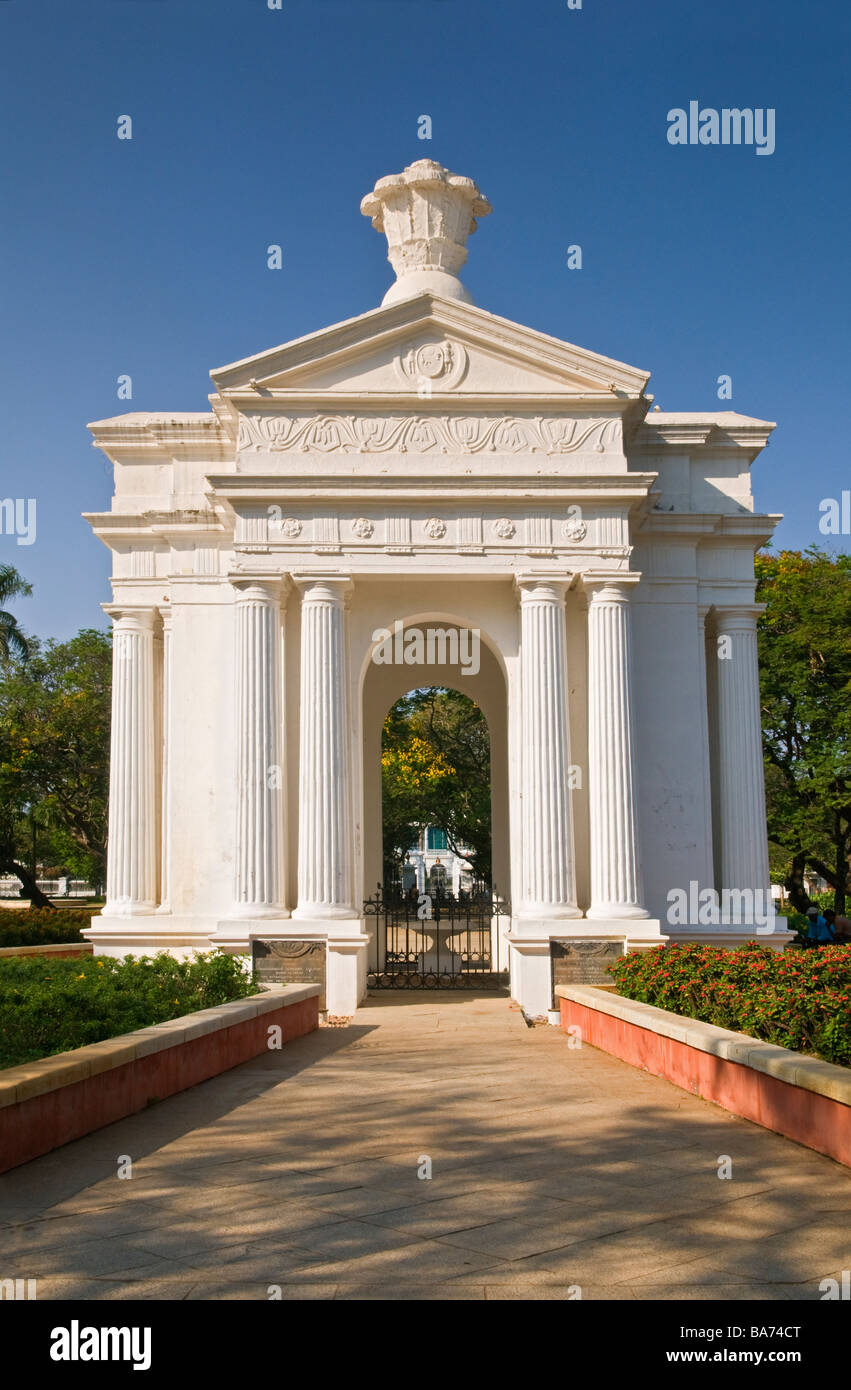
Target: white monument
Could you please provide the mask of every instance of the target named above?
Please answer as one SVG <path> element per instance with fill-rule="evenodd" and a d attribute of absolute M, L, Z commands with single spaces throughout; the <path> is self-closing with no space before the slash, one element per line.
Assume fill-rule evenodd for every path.
<path fill-rule="evenodd" d="M 474 184 L 425 159 L 378 183 L 361 208 L 387 237 L 396 280 L 378 309 L 213 371 L 209 413 L 128 413 L 89 426 L 116 469 L 112 511 L 86 518 L 113 555 L 114 678 L 107 904 L 89 932 L 97 953 L 250 949 L 253 939 L 327 942 L 328 1010 L 342 1016 L 355 1011 L 378 945 L 362 906 L 381 876 L 380 728 L 391 703 L 413 687 L 451 684 L 476 699 L 488 721 L 492 746 L 494 880 L 510 903 L 511 992 L 531 1014 L 551 1005 L 550 941 L 615 940 L 631 950 L 689 937 L 739 943 L 759 929 L 753 904 L 769 893 L 759 712 L 753 558 L 777 519 L 754 513 L 748 472 L 773 425 L 734 413 L 664 413 L 652 408 L 647 373 L 475 308 L 459 279 L 468 237 L 491 208 Z M 399 633 L 400 653 L 423 652 L 405 634 L 430 628 L 480 634 L 479 669 L 373 660 L 382 632 Z M 734 909 L 716 922 L 711 891 L 733 890 Z M 685 918 L 670 911 L 678 893 L 692 904 Z"/>

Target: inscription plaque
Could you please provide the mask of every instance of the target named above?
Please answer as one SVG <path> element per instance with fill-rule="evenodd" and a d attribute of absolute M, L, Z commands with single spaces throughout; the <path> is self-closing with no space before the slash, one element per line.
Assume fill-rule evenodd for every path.
<path fill-rule="evenodd" d="M 607 968 L 624 954 L 624 942 L 615 940 L 582 939 L 569 941 L 551 941 L 551 948 L 553 985 L 583 984 L 594 985 L 613 984 L 612 978 L 607 972 Z"/>
<path fill-rule="evenodd" d="M 264 941 L 256 940 L 252 942 L 252 964 L 260 983 L 301 984 L 320 984 L 319 1009 L 324 1011 L 326 1007 L 326 944 L 322 941 L 291 939 Z"/>

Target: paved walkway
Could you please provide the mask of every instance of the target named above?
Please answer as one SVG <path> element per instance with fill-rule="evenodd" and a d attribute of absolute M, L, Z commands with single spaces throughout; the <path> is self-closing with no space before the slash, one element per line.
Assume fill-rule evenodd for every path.
<path fill-rule="evenodd" d="M 818 1281 L 851 1267 L 851 1176 L 840 1166 L 588 1047 L 574 1050 L 556 1028 L 528 1026 L 505 997 L 378 994 L 348 1028 L 327 1028 L 0 1177 L 2 1276 L 37 1277 L 39 1298 L 267 1298 L 269 1285 L 280 1285 L 282 1298 L 565 1299 L 579 1285 L 584 1299 L 819 1299 Z M 119 1155 L 133 1158 L 132 1180 L 115 1177 Z M 721 1155 L 732 1158 L 732 1180 L 716 1176 Z M 431 1158 L 431 1180 L 416 1175 L 423 1154 Z"/>

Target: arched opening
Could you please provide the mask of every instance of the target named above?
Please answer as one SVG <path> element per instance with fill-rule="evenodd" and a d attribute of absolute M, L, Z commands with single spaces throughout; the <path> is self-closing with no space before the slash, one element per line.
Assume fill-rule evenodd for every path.
<path fill-rule="evenodd" d="M 509 885 L 507 691 L 501 661 L 484 639 L 468 668 L 447 662 L 404 660 L 404 652 L 418 654 L 412 631 L 428 637 L 428 622 L 419 617 L 406 623 L 394 649 L 367 664 L 363 680 L 363 821 L 364 916 L 370 936 L 368 971 L 370 987 L 501 987 L 508 967 Z M 459 625 L 457 646 L 447 643 L 446 651 L 465 650 Z M 430 655 L 424 640 L 422 655 Z"/>
<path fill-rule="evenodd" d="M 490 889 L 492 881 L 491 737 L 487 720 L 475 700 L 456 688 L 436 686 L 413 688 L 392 704 L 381 729 L 382 887 L 457 895 Z"/>

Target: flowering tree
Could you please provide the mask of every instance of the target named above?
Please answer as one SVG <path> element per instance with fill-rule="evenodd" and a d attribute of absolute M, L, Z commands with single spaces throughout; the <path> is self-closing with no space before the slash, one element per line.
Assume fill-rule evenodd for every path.
<path fill-rule="evenodd" d="M 459 692 L 440 687 L 412 692 L 395 703 L 385 721 L 382 738 L 382 788 L 385 876 L 416 840 L 420 826 L 429 825 L 441 829 L 446 835 L 448 848 L 469 860 L 476 879 L 490 881 L 491 865 L 490 743 L 487 723 L 476 703 Z"/>

